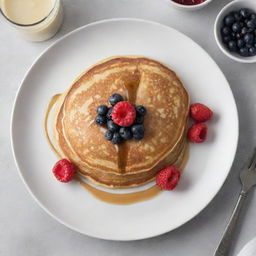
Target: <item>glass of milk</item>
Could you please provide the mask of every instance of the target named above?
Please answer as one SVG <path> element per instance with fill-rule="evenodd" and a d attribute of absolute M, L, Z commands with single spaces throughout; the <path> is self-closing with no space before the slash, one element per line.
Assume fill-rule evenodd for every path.
<path fill-rule="evenodd" d="M 1 12 L 7 21 L 14 26 L 20 35 L 25 39 L 31 41 L 43 41 L 48 39 L 55 35 L 59 29 L 62 23 L 63 17 L 63 10 L 61 0 L 0 0 L 0 8 Z"/>

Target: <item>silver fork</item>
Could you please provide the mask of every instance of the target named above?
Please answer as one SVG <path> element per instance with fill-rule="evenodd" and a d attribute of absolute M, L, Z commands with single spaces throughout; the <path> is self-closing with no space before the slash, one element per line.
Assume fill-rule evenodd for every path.
<path fill-rule="evenodd" d="M 252 187 L 256 185 L 256 149 L 255 147 L 253 155 L 246 164 L 244 168 L 242 170 L 240 174 L 240 179 L 242 184 L 242 188 L 236 205 L 234 209 L 232 214 L 225 231 L 219 245 L 216 250 L 214 254 L 214 256 L 228 256 L 229 254 L 235 229 L 241 214 L 241 211 L 244 205 L 244 203 L 248 193 Z"/>

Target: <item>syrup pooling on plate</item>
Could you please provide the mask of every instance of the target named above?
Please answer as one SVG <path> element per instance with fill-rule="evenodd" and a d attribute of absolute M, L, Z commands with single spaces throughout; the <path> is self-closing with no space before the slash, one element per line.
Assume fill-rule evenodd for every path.
<path fill-rule="evenodd" d="M 119 194 L 106 192 L 98 189 L 90 185 L 82 180 L 81 178 L 77 177 L 77 181 L 88 191 L 95 197 L 100 200 L 104 202 L 109 203 L 123 205 L 132 204 L 148 200 L 153 198 L 159 194 L 162 190 L 159 186 L 155 185 L 154 185 L 149 188 L 142 191 L 141 191 L 130 193 Z M 189 146 L 187 142 L 186 144 L 186 148 L 183 154 L 180 158 L 179 169 L 182 170 L 184 169 L 189 158 Z"/>
<path fill-rule="evenodd" d="M 80 179 L 78 179 L 79 183 L 96 198 L 104 202 L 123 205 L 130 204 L 143 201 L 148 200 L 156 196 L 161 192 L 161 188 L 156 185 L 153 186 L 143 191 L 122 194 L 110 193 L 97 189 L 94 187 L 85 182 L 84 182 Z"/>
<path fill-rule="evenodd" d="M 57 157 L 61 158 L 61 155 L 58 151 L 52 142 L 52 141 L 49 135 L 48 128 L 48 121 L 50 113 L 52 109 L 58 100 L 61 95 L 62 94 L 57 94 L 53 96 L 50 101 L 47 108 L 44 119 L 44 130 L 46 137 L 48 143 L 52 150 L 56 155 Z"/>

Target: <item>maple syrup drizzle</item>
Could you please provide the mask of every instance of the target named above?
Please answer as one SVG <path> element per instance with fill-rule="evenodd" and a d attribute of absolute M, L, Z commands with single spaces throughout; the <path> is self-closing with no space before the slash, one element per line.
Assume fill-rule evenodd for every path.
<path fill-rule="evenodd" d="M 129 83 L 130 84 L 125 84 L 125 85 L 127 92 L 127 101 L 128 101 L 133 105 L 135 105 L 136 100 L 137 92 L 140 82 L 140 74 L 139 70 L 136 70 L 134 74 L 134 80 Z M 121 173 L 125 173 L 125 168 L 127 164 L 127 158 L 128 152 L 127 145 L 124 141 L 122 144 L 118 145 L 118 166 L 120 170 Z"/>

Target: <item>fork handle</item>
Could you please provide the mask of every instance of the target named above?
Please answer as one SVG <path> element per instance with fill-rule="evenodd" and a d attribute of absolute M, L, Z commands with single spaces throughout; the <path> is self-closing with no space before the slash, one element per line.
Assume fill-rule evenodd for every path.
<path fill-rule="evenodd" d="M 234 235 L 235 232 L 234 232 L 241 214 L 241 211 L 244 205 L 245 200 L 247 195 L 247 192 L 244 192 L 243 189 L 240 193 L 238 200 L 232 214 L 224 233 L 219 245 L 216 250 L 214 256 L 228 256 L 230 251 L 231 246 Z"/>

